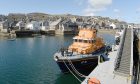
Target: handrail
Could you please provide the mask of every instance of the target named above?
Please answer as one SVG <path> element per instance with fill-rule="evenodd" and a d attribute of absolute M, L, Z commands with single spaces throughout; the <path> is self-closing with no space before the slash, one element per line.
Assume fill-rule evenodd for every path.
<path fill-rule="evenodd" d="M 116 56 L 114 67 L 115 65 L 114 69 L 115 71 L 119 68 L 122 54 L 124 45 L 125 38 L 126 34 L 127 28 L 124 28 L 123 35 L 121 36 L 121 40 L 119 46 L 119 47 L 117 54 L 117 58 Z"/>
<path fill-rule="evenodd" d="M 131 32 L 131 56 L 130 69 L 130 74 L 132 77 L 133 73 L 133 43 L 134 39 L 133 35 L 134 37 L 133 29 L 132 27 Z"/>

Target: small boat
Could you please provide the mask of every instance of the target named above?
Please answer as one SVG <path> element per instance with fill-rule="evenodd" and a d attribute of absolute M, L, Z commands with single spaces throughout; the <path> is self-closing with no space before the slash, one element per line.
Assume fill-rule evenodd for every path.
<path fill-rule="evenodd" d="M 42 38 L 42 35 L 40 34 L 33 34 L 33 36 L 38 38 Z"/>
<path fill-rule="evenodd" d="M 8 41 L 15 41 L 17 39 L 15 38 L 12 38 L 8 39 Z"/>
<path fill-rule="evenodd" d="M 42 38 L 42 36 L 40 34 L 39 36 L 35 36 L 38 38 Z"/>
<path fill-rule="evenodd" d="M 97 37 L 97 29 L 81 29 L 79 32 L 78 36 L 75 36 L 73 39 L 73 43 L 67 48 L 61 48 L 59 51 L 54 54 L 54 59 L 63 73 L 66 73 L 70 71 L 68 70 L 74 71 L 75 69 L 79 72 L 84 74 L 88 74 L 95 68 L 98 63 L 98 57 L 105 52 L 107 47 L 106 46 L 103 40 L 103 38 Z"/>

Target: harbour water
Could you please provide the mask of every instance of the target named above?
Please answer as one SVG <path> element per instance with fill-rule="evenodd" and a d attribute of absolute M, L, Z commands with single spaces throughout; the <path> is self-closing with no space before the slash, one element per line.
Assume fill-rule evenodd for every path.
<path fill-rule="evenodd" d="M 70 74 L 62 74 L 59 68 L 53 59 L 53 54 L 59 49 L 64 46 L 67 46 L 71 44 L 72 42 L 72 37 L 74 36 L 43 36 L 40 38 L 36 37 L 32 38 L 18 38 L 14 41 L 12 41 L 1 39 L 0 42 L 0 84 L 79 84 L 79 82 Z M 104 34 L 102 35 L 106 43 L 113 44 L 114 42 L 114 36 L 109 34 Z"/>

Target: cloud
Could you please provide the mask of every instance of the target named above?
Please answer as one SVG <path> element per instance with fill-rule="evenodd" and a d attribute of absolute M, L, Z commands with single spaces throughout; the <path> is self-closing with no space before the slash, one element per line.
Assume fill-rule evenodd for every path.
<path fill-rule="evenodd" d="M 82 6 L 84 4 L 84 0 L 75 0 L 75 3 L 78 3 L 78 6 Z"/>
<path fill-rule="evenodd" d="M 97 9 L 101 9 L 104 8 L 109 5 L 112 4 L 112 0 L 88 0 L 88 4 L 92 7 Z"/>
<path fill-rule="evenodd" d="M 119 13 L 121 11 L 119 9 L 115 9 L 113 10 L 115 13 Z"/>
<path fill-rule="evenodd" d="M 106 8 L 95 9 L 91 7 L 87 7 L 84 11 L 84 15 L 87 16 L 94 16 L 95 14 L 95 12 L 97 12 L 106 10 Z"/>
<path fill-rule="evenodd" d="M 97 12 L 104 11 L 106 10 L 108 6 L 112 4 L 112 0 L 87 0 L 87 7 L 88 8 L 84 9 L 84 15 L 89 15 L 87 14 L 92 15 L 93 15 Z"/>
<path fill-rule="evenodd" d="M 80 0 L 78 4 L 79 6 L 83 5 L 84 1 L 82 0 L 81 1 Z"/>
<path fill-rule="evenodd" d="M 140 13 L 140 8 L 137 8 L 136 11 L 136 13 Z"/>
<path fill-rule="evenodd" d="M 88 8 L 84 10 L 84 15 L 87 16 L 94 16 L 94 13 L 92 9 Z"/>

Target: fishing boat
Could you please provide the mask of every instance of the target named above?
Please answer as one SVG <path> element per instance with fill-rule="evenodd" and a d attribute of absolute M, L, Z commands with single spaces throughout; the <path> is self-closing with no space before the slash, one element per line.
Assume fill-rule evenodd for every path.
<path fill-rule="evenodd" d="M 78 35 L 74 37 L 73 38 L 73 43 L 67 48 L 62 48 L 57 52 L 54 54 L 54 59 L 63 73 L 69 72 L 71 69 L 71 71 L 75 71 L 75 70 L 81 73 L 88 74 L 95 68 L 98 63 L 98 57 L 105 52 L 107 47 L 106 46 L 103 40 L 103 38 L 97 36 L 97 29 L 95 29 L 89 28 L 91 29 L 85 28 L 80 30 Z"/>

